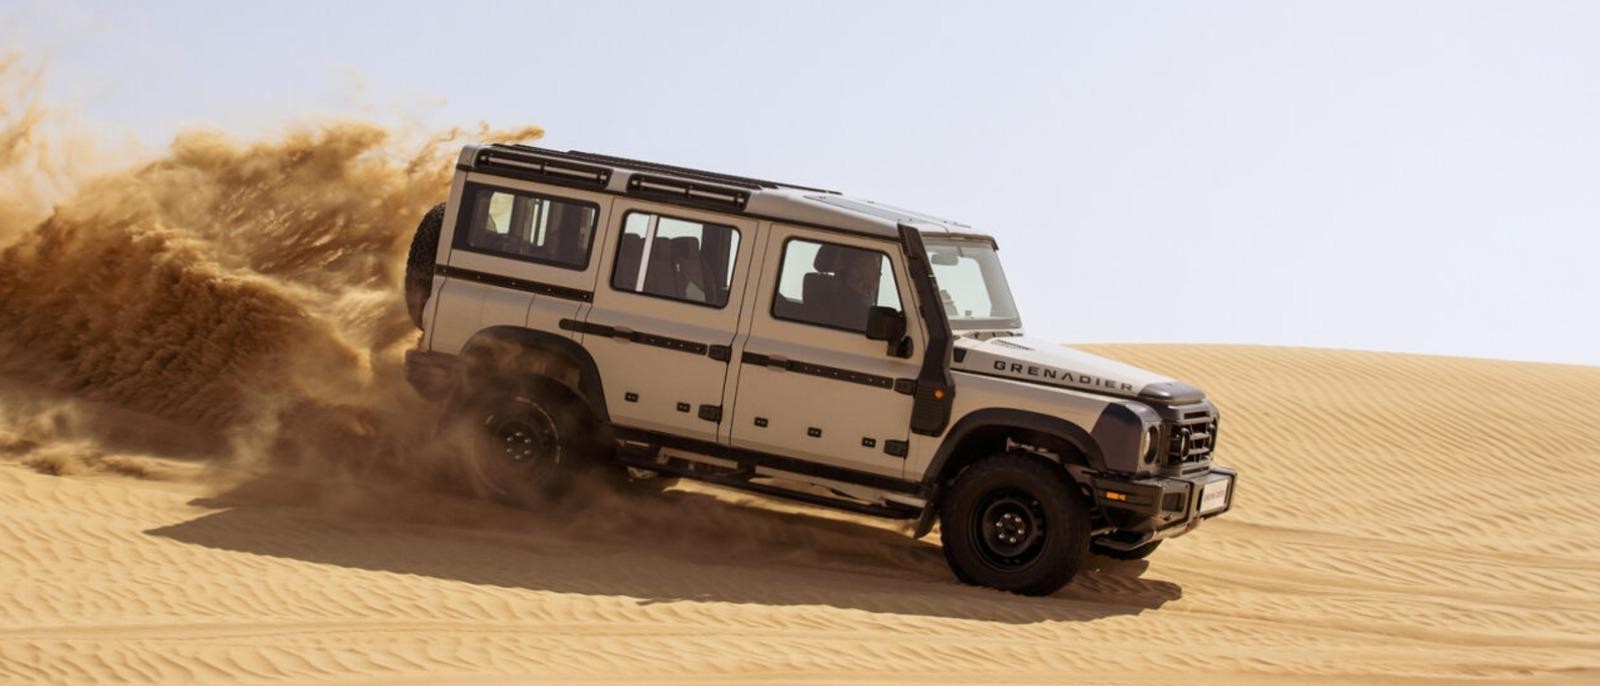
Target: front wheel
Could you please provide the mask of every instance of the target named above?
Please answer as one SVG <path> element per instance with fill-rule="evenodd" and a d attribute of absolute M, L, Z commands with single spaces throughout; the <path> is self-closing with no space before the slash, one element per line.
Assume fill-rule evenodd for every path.
<path fill-rule="evenodd" d="M 939 512 L 944 555 L 955 574 L 964 582 L 1025 595 L 1049 595 L 1069 582 L 1076 574 L 1089 553 L 1089 513 L 1075 484 L 1060 466 L 1033 454 L 1007 453 L 987 458 L 962 472 L 946 493 Z"/>

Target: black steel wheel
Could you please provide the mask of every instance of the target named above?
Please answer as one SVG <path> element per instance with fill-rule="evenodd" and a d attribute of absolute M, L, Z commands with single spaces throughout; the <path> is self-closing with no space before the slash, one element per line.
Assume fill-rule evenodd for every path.
<path fill-rule="evenodd" d="M 562 432 L 555 419 L 546 408 L 526 397 L 516 396 L 500 400 L 482 418 L 482 429 L 506 464 L 531 475 L 560 469 L 563 456 Z"/>
<path fill-rule="evenodd" d="M 1016 489 L 1000 489 L 985 495 L 979 505 L 979 515 L 971 519 L 972 535 L 979 543 L 977 548 L 982 561 L 993 569 L 1006 572 L 1020 571 L 1037 562 L 1043 549 L 1046 521 L 1042 506 L 1038 499 L 1026 492 Z"/>
<path fill-rule="evenodd" d="M 1060 466 L 1041 457 L 1023 453 L 1006 453 L 985 459 L 963 471 L 946 491 L 940 506 L 941 532 L 945 556 L 953 571 L 962 581 L 1025 595 L 1049 595 L 1073 579 L 1089 552 L 1089 512 L 1076 485 Z"/>
<path fill-rule="evenodd" d="M 549 500 L 562 498 L 572 489 L 574 479 L 597 464 L 596 431 L 586 407 L 553 382 L 527 384 L 518 388 L 489 387 L 474 393 L 461 402 L 456 413 L 458 420 L 470 424 L 470 438 L 475 459 L 494 498 L 509 504 L 524 504 L 536 499 Z"/>

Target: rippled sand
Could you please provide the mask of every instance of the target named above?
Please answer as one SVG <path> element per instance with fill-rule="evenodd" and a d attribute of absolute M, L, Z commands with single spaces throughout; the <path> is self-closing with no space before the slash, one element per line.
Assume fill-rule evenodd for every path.
<path fill-rule="evenodd" d="M 542 681 L 698 684 L 723 681 L 864 682 L 1411 682 L 1508 681 L 1597 683 L 1600 673 L 1600 369 L 1358 352 L 1220 346 L 1090 346 L 1091 350 L 1206 387 L 1223 409 L 1219 460 L 1242 472 L 1235 512 L 1167 545 L 1145 562 L 1102 561 L 1053 598 L 1024 598 L 958 585 L 945 568 L 935 538 L 913 542 L 893 523 L 781 505 L 757 509 L 753 498 L 697 486 L 622 502 L 601 498 L 574 513 L 519 511 L 459 498 L 345 485 L 338 494 L 293 481 L 248 481 L 217 494 L 215 470 L 191 461 L 142 457 L 61 458 L 51 445 L 0 444 L 0 682 L 332 682 Z"/>

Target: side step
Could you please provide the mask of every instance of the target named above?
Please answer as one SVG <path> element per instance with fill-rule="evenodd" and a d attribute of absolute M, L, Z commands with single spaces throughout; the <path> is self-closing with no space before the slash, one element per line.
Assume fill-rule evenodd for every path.
<path fill-rule="evenodd" d="M 637 456 L 628 450 L 618 450 L 614 461 L 623 465 L 670 475 L 688 478 L 733 488 L 861 514 L 894 519 L 915 519 L 922 514 L 922 509 L 896 504 L 874 504 L 790 490 L 775 486 L 750 481 L 756 476 L 752 473 L 723 473 L 699 470 L 687 466 L 651 461 L 647 457 Z"/>

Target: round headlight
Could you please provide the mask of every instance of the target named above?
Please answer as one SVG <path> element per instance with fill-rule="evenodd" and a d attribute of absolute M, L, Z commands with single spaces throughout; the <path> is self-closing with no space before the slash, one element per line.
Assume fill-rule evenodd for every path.
<path fill-rule="evenodd" d="M 1157 441 L 1159 426 L 1154 425 L 1147 428 L 1141 437 L 1140 453 L 1145 463 L 1154 463 L 1156 456 Z"/>

